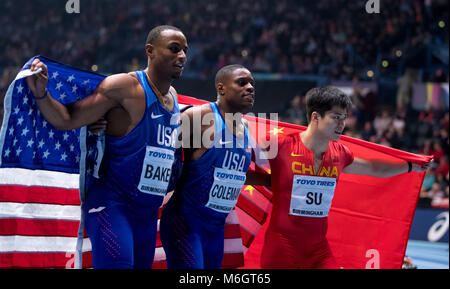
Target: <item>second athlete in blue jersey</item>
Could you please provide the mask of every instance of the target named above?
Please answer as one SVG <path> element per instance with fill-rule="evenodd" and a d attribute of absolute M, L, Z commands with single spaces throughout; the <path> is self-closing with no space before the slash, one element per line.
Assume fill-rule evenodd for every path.
<path fill-rule="evenodd" d="M 220 268 L 222 262 L 225 220 L 228 214 L 234 207 L 246 178 L 246 173 L 251 161 L 251 146 L 249 134 L 247 128 L 243 124 L 245 132 L 243 138 L 236 137 L 226 125 L 216 103 L 209 104 L 214 114 L 215 131 L 213 145 L 197 160 L 184 163 L 182 173 L 175 192 L 163 211 L 160 228 L 161 237 L 166 254 L 168 268 Z"/>

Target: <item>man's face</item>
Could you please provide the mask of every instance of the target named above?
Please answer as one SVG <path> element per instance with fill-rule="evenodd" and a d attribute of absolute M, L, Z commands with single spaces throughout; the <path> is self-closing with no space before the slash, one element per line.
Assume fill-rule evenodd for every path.
<path fill-rule="evenodd" d="M 237 112 L 245 113 L 249 112 L 252 108 L 254 104 L 255 98 L 255 87 L 254 89 L 255 82 L 253 77 L 249 70 L 244 68 L 240 68 L 233 71 L 223 82 L 223 96 L 228 103 L 229 103 L 231 107 L 235 108 Z"/>
<path fill-rule="evenodd" d="M 337 141 L 340 137 L 345 127 L 345 121 L 347 117 L 347 110 L 341 107 L 337 106 L 333 106 L 331 110 L 325 112 L 324 116 L 322 118 L 318 113 L 317 115 L 318 127 L 317 125 L 318 131 L 322 136 L 331 141 Z"/>
<path fill-rule="evenodd" d="M 152 57 L 152 61 L 156 69 L 171 77 L 172 79 L 176 79 L 180 77 L 184 68 L 186 61 L 186 55 L 188 47 L 186 38 L 182 32 L 174 30 L 163 30 L 160 35 L 153 45 Z"/>

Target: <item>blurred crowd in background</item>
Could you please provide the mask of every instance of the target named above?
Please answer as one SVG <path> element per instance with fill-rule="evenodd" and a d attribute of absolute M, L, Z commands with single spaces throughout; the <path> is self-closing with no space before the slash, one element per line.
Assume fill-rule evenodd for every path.
<path fill-rule="evenodd" d="M 227 63 L 242 63 L 253 72 L 306 74 L 328 75 L 334 79 L 351 79 L 356 75 L 365 78 L 367 69 L 376 66 L 380 57 L 389 63 L 380 73 L 397 73 L 405 66 L 422 68 L 430 64 L 434 58 L 444 57 L 440 51 L 442 44 L 448 44 L 448 0 L 402 0 L 382 3 L 380 14 L 368 14 L 365 9 L 366 0 L 322 0 L 308 1 L 286 0 L 231 0 L 226 2 L 201 0 L 189 1 L 159 0 L 101 0 L 80 2 L 80 14 L 65 14 L 65 1 L 53 0 L 40 1 L 20 0 L 2 0 L 0 12 L 0 45 L 3 49 L 0 61 L 0 67 L 19 66 L 36 53 L 84 68 L 91 68 L 94 64 L 100 73 L 113 73 L 130 70 L 139 65 L 145 65 L 144 44 L 149 28 L 164 23 L 180 27 L 189 40 L 189 63 L 184 71 L 209 75 Z M 423 80 L 428 81 L 436 76 L 434 70 L 425 73 Z M 448 68 L 441 76 L 444 81 L 448 73 Z"/>
<path fill-rule="evenodd" d="M 1 0 L 0 8 L 0 124 L 3 117 L 3 98 L 9 85 L 23 64 L 31 57 L 38 54 L 84 69 L 106 74 L 137 70 L 146 66 L 144 44 L 149 28 L 162 24 L 178 26 L 186 35 L 189 43 L 188 60 L 183 77 L 210 77 L 223 66 L 232 63 L 241 63 L 256 73 L 311 75 L 325 76 L 331 80 L 346 80 L 354 82 L 352 97 L 354 105 L 348 116 L 345 134 L 354 137 L 407 151 L 434 156 L 435 164 L 427 171 L 418 206 L 431 207 L 448 207 L 449 186 L 448 141 L 449 116 L 448 107 L 417 110 L 411 108 L 411 84 L 418 82 L 448 82 L 448 0 L 414 0 L 382 1 L 381 14 L 368 14 L 365 10 L 366 0 L 322 0 L 308 1 L 286 0 L 175 1 L 167 0 L 112 0 L 80 1 L 81 14 L 66 14 L 65 1 L 55 0 L 38 1 L 22 0 Z M 377 81 L 377 77 L 394 78 L 398 85 L 395 106 L 380 103 L 375 92 L 363 93 L 357 81 Z M 282 110 L 282 120 L 305 126 L 304 95 L 298 94 Z"/>

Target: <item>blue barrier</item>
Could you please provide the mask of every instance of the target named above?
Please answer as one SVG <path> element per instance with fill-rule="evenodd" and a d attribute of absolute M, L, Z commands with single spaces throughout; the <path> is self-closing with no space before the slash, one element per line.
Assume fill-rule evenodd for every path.
<path fill-rule="evenodd" d="M 412 225 L 409 238 L 411 240 L 420 240 L 432 242 L 449 242 L 449 211 L 446 209 L 431 209 L 419 208 L 415 210 L 415 214 Z"/>

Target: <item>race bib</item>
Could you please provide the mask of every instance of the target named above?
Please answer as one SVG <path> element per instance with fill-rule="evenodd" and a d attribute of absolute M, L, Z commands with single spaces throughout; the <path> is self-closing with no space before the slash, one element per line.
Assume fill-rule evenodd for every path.
<path fill-rule="evenodd" d="M 210 190 L 209 195 L 209 199 L 206 205 L 206 207 L 210 208 L 215 211 L 225 213 L 229 213 L 233 209 L 237 202 L 239 195 L 240 191 L 244 184 L 246 179 L 246 173 L 220 168 L 215 168 L 214 175 L 214 182 Z"/>
<path fill-rule="evenodd" d="M 324 177 L 310 176 L 298 175 L 294 175 L 289 214 L 298 216 L 315 217 L 324 217 L 328 216 L 334 194 L 336 183 L 336 179 Z"/>
<path fill-rule="evenodd" d="M 158 147 L 148 146 L 147 145 L 145 158 L 143 164 L 140 181 L 138 188 L 141 192 L 154 195 L 161 196 L 166 196 L 168 186 L 171 174 L 172 166 L 174 159 L 174 152 L 170 150 Z"/>

